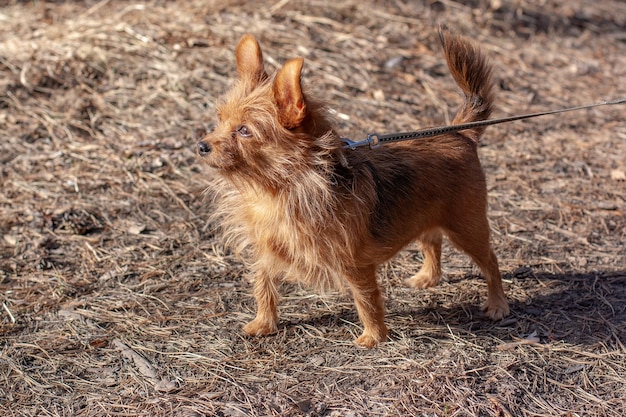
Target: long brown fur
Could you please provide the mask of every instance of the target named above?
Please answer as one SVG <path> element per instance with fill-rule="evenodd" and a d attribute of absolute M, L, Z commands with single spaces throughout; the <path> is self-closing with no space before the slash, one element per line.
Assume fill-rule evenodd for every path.
<path fill-rule="evenodd" d="M 208 165 L 216 169 L 220 176 L 213 187 L 216 197 L 214 216 L 220 221 L 227 244 L 239 251 L 250 249 L 255 298 L 258 306 L 256 318 L 243 328 L 247 334 L 259 336 L 277 332 L 278 287 L 283 280 L 297 281 L 318 289 L 347 286 L 352 292 L 364 330 L 355 343 L 370 348 L 386 339 L 383 298 L 376 280 L 376 268 L 412 241 L 420 240 L 425 258 L 422 269 L 406 283 L 412 287 L 425 288 L 436 285 L 441 277 L 440 257 L 443 233 L 481 268 L 487 280 L 488 296 L 484 308 L 491 319 L 498 320 L 509 313 L 496 258 L 490 246 L 485 178 L 477 154 L 477 143 L 484 129 L 480 128 L 426 139 L 387 145 L 375 150 L 345 150 L 322 104 L 303 91 L 300 78 L 303 62 L 300 58 L 290 60 L 272 77 L 264 71 L 262 52 L 253 36 L 245 35 L 236 50 L 239 78 L 218 104 L 218 126 L 198 143 L 199 153 Z M 440 33 L 451 74 L 465 94 L 465 100 L 454 120 L 455 124 L 487 119 L 493 107 L 491 70 L 481 52 L 462 37 Z"/>

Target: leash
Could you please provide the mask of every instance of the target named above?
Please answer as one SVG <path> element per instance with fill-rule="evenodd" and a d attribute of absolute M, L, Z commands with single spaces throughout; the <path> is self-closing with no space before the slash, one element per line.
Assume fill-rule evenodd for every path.
<path fill-rule="evenodd" d="M 608 105 L 626 104 L 626 98 L 609 101 L 604 101 L 592 104 L 561 109 L 495 119 L 472 122 L 462 124 L 443 126 L 418 130 L 410 132 L 406 132 L 381 135 L 377 133 L 372 133 L 368 134 L 366 139 L 358 141 L 353 141 L 347 138 L 340 138 L 344 143 L 343 148 L 352 149 L 368 145 L 370 149 L 374 149 L 383 144 L 421 138 L 432 137 L 451 132 L 456 132 L 478 127 L 486 126 L 525 119 L 541 116 L 561 113 Z"/>

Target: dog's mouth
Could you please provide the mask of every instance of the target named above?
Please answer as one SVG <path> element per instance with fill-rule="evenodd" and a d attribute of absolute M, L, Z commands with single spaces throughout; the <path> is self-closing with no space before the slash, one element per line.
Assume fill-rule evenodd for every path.
<path fill-rule="evenodd" d="M 205 141 L 199 141 L 197 144 L 197 148 L 196 152 L 205 164 L 212 168 L 223 171 L 232 170 L 235 163 L 233 155 L 226 152 L 220 152 L 214 148 L 211 144 Z"/>

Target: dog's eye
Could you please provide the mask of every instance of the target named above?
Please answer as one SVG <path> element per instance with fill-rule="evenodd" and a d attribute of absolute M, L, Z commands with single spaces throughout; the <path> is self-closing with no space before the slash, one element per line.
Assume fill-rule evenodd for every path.
<path fill-rule="evenodd" d="M 236 129 L 239 135 L 243 137 L 248 137 L 252 136 L 252 134 L 249 130 L 247 126 L 243 125 L 241 125 Z"/>

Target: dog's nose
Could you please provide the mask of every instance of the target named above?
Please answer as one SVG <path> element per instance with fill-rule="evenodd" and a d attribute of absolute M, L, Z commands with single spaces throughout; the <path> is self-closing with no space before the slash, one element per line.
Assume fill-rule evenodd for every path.
<path fill-rule="evenodd" d="M 211 146 L 207 143 L 203 141 L 199 141 L 197 145 L 198 149 L 198 152 L 200 156 L 205 156 L 211 152 Z"/>

